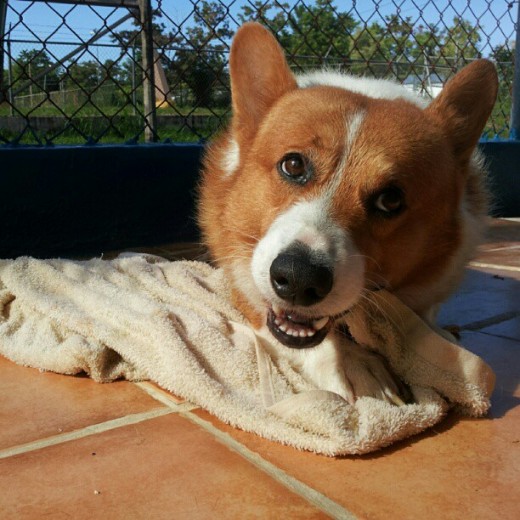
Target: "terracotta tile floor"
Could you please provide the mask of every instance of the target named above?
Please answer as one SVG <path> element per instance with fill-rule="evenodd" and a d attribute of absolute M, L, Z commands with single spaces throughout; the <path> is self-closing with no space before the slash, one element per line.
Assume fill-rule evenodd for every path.
<path fill-rule="evenodd" d="M 441 323 L 461 326 L 463 344 L 487 360 L 498 374 L 491 413 L 486 419 L 472 420 L 451 414 L 436 428 L 370 456 L 333 459 L 295 450 L 234 429 L 148 383 L 135 384 L 124 382 L 101 385 L 82 377 L 70 377 L 19 367 L 0 357 L 0 518 L 18 519 L 61 518 L 159 519 L 186 518 L 278 518 L 441 519 L 520 519 L 520 221 L 493 221 L 488 240 L 476 261 L 468 269 L 464 285 L 442 310 Z M 169 256 L 200 256 L 200 248 L 185 246 L 155 248 L 154 253 Z"/>

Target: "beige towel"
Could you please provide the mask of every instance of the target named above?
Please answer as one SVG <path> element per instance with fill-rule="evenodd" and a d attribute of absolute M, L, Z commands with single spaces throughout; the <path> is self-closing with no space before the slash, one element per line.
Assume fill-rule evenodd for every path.
<path fill-rule="evenodd" d="M 132 380 L 148 379 L 202 407 L 229 424 L 282 443 L 328 455 L 357 454 L 370 452 L 417 433 L 437 423 L 452 403 L 462 411 L 478 417 L 487 411 L 494 378 L 492 371 L 477 357 L 437 335 L 390 294 L 382 292 L 374 295 L 378 303 L 354 309 L 349 320 L 352 333 L 358 342 L 367 344 L 383 353 L 395 371 L 411 384 L 416 403 L 399 407 L 371 398 L 361 398 L 352 406 L 336 394 L 315 388 L 287 364 L 273 363 L 253 331 L 229 301 L 229 292 L 221 271 L 199 262 L 171 262 L 147 255 L 126 255 L 111 261 L 96 259 L 88 261 L 18 259 L 0 261 L 0 353 L 17 363 L 65 374 L 88 373 L 95 381 L 106 382 L 122 377 Z"/>

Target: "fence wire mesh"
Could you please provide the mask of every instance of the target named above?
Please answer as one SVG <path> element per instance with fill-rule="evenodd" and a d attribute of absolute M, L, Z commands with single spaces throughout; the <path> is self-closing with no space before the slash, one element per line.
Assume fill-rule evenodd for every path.
<path fill-rule="evenodd" d="M 474 59 L 485 56 L 495 62 L 500 78 L 499 98 L 485 132 L 489 136 L 508 137 L 514 65 L 515 31 L 518 1 L 484 0 L 428 0 L 353 1 L 327 0 L 215 0 L 58 0 L 52 1 L 0 0 L 0 61 L 3 71 L 0 87 L 0 143 L 59 144 L 134 142 L 146 140 L 197 141 L 211 136 L 229 118 L 230 102 L 228 64 L 229 46 L 234 33 L 244 21 L 258 20 L 271 29 L 285 49 L 291 66 L 296 73 L 326 66 L 355 74 L 395 79 L 421 95 L 435 97 L 452 74 Z"/>

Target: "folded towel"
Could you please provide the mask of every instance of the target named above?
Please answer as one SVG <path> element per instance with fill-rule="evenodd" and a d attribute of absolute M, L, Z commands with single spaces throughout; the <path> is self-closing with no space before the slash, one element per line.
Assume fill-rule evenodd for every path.
<path fill-rule="evenodd" d="M 17 363 L 64 374 L 88 373 L 95 381 L 106 382 L 119 378 L 131 380 L 152 380 L 165 389 L 202 407 L 229 424 L 282 443 L 328 455 L 358 454 L 370 452 L 417 433 L 439 422 L 450 406 L 455 405 L 464 413 L 479 417 L 487 411 L 494 382 L 493 372 L 482 360 L 438 335 L 392 295 L 381 290 L 352 311 L 348 319 L 351 332 L 357 341 L 381 352 L 398 375 L 410 384 L 416 402 L 399 407 L 365 396 L 351 406 L 339 395 L 316 388 L 287 363 L 274 362 L 263 347 L 263 342 L 231 303 L 229 289 L 222 271 L 200 262 L 171 262 L 149 255 L 123 255 L 111 261 L 96 259 L 87 261 L 19 259 L 0 261 L 0 353 Z"/>

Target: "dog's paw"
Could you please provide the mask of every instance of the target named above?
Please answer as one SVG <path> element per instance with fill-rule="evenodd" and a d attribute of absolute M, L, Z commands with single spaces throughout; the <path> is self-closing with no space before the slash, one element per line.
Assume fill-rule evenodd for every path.
<path fill-rule="evenodd" d="M 381 399 L 392 404 L 401 405 L 412 401 L 411 393 L 407 387 L 392 371 L 385 358 L 375 352 L 369 350 L 344 337 L 331 335 L 318 347 L 301 352 L 297 358 L 301 363 L 297 368 L 318 388 L 333 392 L 341 396 L 350 404 L 354 404 L 358 398 L 366 396 Z"/>
<path fill-rule="evenodd" d="M 384 400 L 389 403 L 400 406 L 413 401 L 412 395 L 408 387 L 394 374 L 385 358 L 379 354 L 357 344 L 349 341 L 345 346 L 344 357 L 344 366 L 345 376 L 351 388 L 355 399 L 366 396 Z"/>

